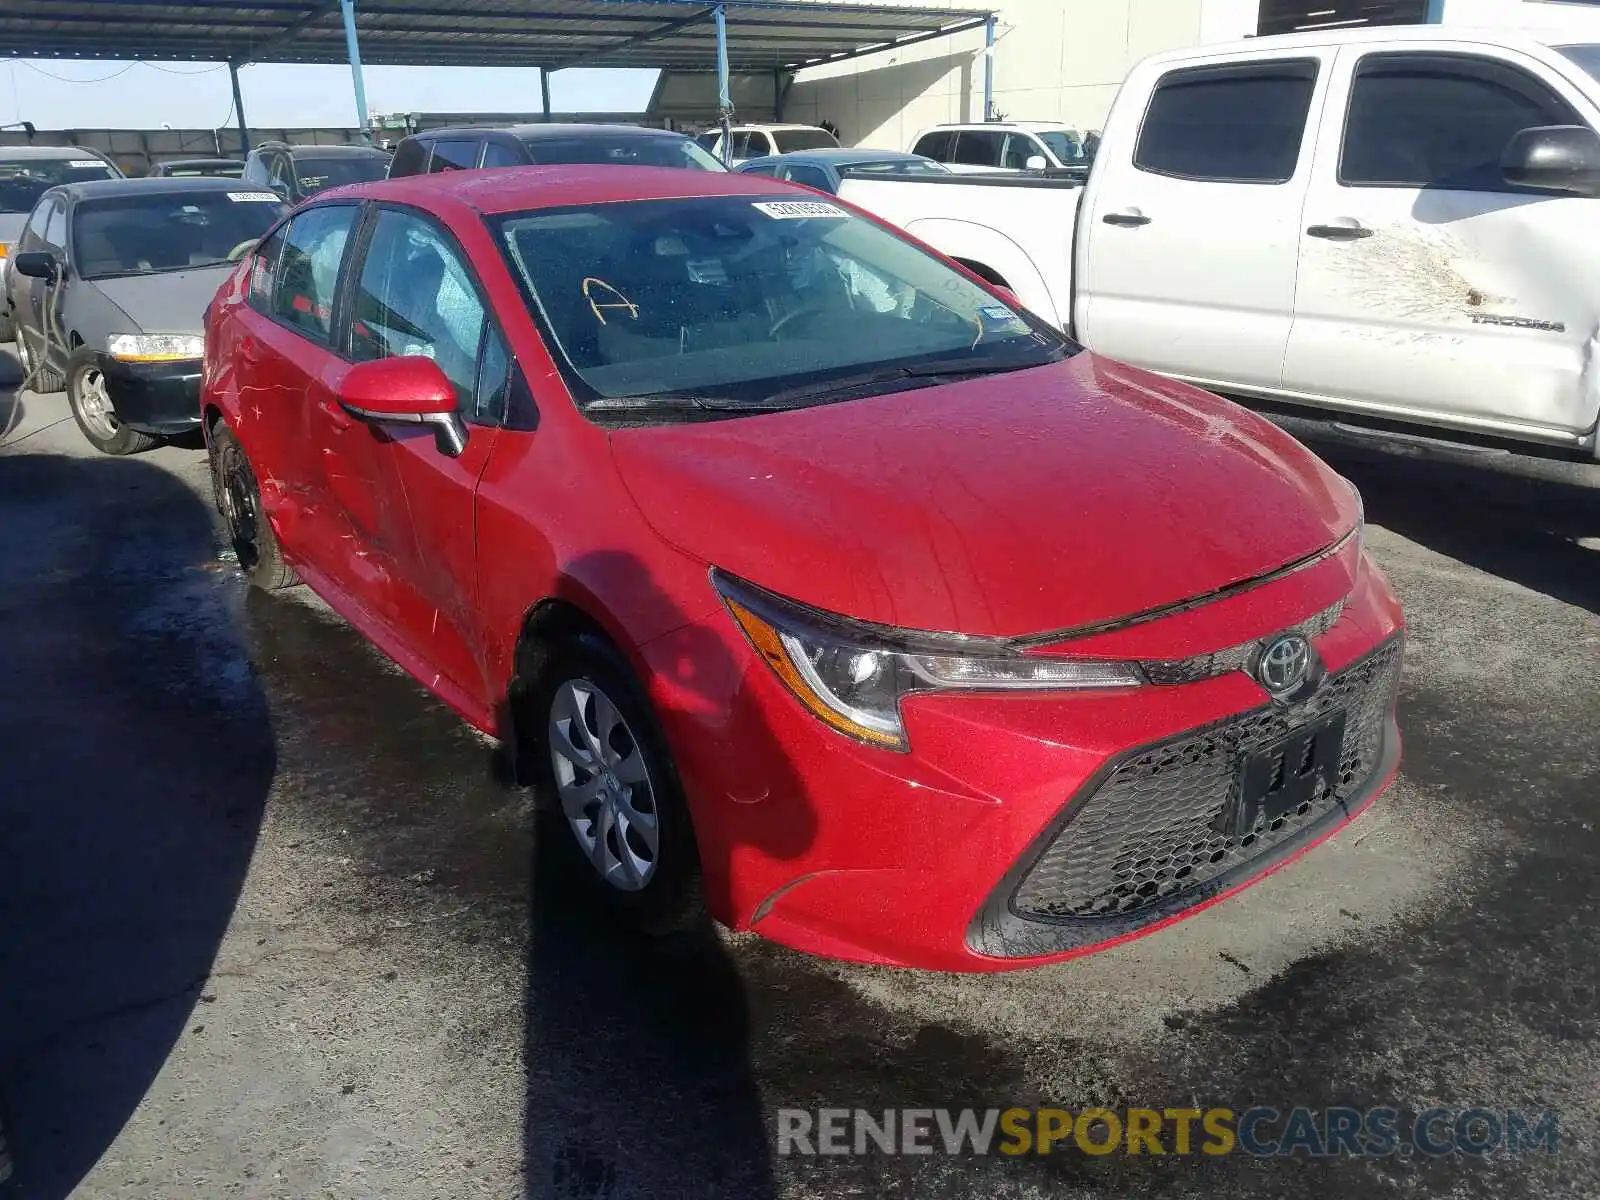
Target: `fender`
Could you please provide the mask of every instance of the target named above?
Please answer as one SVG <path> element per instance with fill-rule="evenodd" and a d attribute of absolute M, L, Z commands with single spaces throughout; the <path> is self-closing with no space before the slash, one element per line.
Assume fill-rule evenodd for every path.
<path fill-rule="evenodd" d="M 945 218 L 930 218 L 907 223 L 906 230 L 948 257 L 982 265 L 999 275 L 1024 306 L 1057 328 L 1063 327 L 1064 315 L 1052 296 L 1040 270 L 1026 252 L 1011 239 L 993 228 L 972 222 Z"/>

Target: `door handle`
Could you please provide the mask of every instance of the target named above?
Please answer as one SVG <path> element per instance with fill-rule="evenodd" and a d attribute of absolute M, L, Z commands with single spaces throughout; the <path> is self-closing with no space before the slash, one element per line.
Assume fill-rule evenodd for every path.
<path fill-rule="evenodd" d="M 1130 208 L 1119 211 L 1105 214 L 1102 219 L 1104 223 L 1115 226 L 1124 227 L 1138 227 L 1150 224 L 1151 219 L 1136 208 Z"/>
<path fill-rule="evenodd" d="M 1314 224 L 1307 227 L 1306 232 L 1308 236 L 1337 241 L 1352 241 L 1372 236 L 1374 231 L 1349 218 L 1341 218 L 1333 223 L 1325 224 Z"/>

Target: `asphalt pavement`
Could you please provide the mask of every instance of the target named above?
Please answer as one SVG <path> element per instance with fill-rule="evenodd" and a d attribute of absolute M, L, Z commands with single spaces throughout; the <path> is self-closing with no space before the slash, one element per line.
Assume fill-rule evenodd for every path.
<path fill-rule="evenodd" d="M 1366 494 L 1370 547 L 1402 595 L 1411 624 L 1399 716 L 1407 741 L 1400 783 L 1366 815 L 1311 855 L 1233 900 L 1148 938 L 1062 967 L 979 978 L 827 964 L 748 937 L 714 933 L 662 952 L 577 906 L 545 816 L 504 780 L 492 748 L 307 594 L 251 595 L 221 550 L 201 452 L 169 447 L 123 461 L 94 455 L 68 417 L 64 398 L 1 391 L 0 548 L 0 1111 L 17 1159 L 17 1197 L 508 1197 L 667 1200 L 677 1197 L 1398 1196 L 1514 1198 L 1599 1196 L 1600 772 L 1600 476 L 1572 467 L 1537 474 L 1317 444 Z M 779 1108 L 1010 1107 L 1257 1107 L 1554 1110 L 1561 1130 L 1556 1153 L 1314 1158 L 1143 1154 L 778 1156 L 773 1136 Z"/>

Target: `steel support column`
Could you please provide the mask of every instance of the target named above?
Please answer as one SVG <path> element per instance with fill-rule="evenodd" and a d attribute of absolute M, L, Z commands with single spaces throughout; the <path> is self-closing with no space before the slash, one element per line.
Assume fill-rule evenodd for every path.
<path fill-rule="evenodd" d="M 731 96 L 725 8 L 723 4 L 718 4 L 714 11 L 717 54 L 716 64 L 717 68 L 719 118 L 722 133 L 721 154 L 725 166 L 731 166 L 731 122 L 733 111 Z"/>
<path fill-rule="evenodd" d="M 246 117 L 243 105 L 239 75 L 240 65 L 231 60 L 228 65 L 229 69 L 234 109 L 240 142 L 240 158 L 247 158 L 251 150 Z"/>
<path fill-rule="evenodd" d="M 984 88 L 983 121 L 993 120 L 993 102 L 994 68 L 996 37 L 996 18 L 991 15 L 985 22 L 985 42 L 983 84 Z"/>
<path fill-rule="evenodd" d="M 546 67 L 540 67 L 540 83 L 542 111 L 541 120 L 545 122 L 551 121 L 550 69 Z"/>
<path fill-rule="evenodd" d="M 360 132 L 363 139 L 370 140 L 370 126 L 356 26 L 355 14 L 356 10 L 355 0 L 340 0 L 340 5 L 347 45 L 347 53 L 352 73 L 353 86 Z"/>
<path fill-rule="evenodd" d="M 773 103 L 774 119 L 775 123 L 782 123 L 784 119 L 784 106 L 786 90 L 784 73 L 782 68 L 773 68 Z"/>

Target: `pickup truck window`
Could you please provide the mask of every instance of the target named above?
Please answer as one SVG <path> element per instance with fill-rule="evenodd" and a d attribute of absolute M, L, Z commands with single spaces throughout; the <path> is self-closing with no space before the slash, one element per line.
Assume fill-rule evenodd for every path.
<path fill-rule="evenodd" d="M 942 162 L 949 161 L 952 140 L 954 136 L 951 131 L 945 130 L 926 134 L 917 141 L 913 149 L 914 153 Z"/>
<path fill-rule="evenodd" d="M 462 170 L 476 169 L 481 143 L 475 140 L 462 139 L 460 140 L 442 140 L 434 142 L 432 155 L 429 165 L 429 173 L 439 173 Z"/>
<path fill-rule="evenodd" d="M 1504 182 L 1498 163 L 1511 136 L 1531 126 L 1582 124 L 1577 114 L 1545 84 L 1509 63 L 1467 55 L 1374 53 L 1361 60 L 1352 85 L 1338 182 L 1346 186 L 1408 187 L 1491 192 L 1523 191 Z"/>
<path fill-rule="evenodd" d="M 1282 184 L 1293 178 L 1298 162 L 1319 63 L 1313 58 L 1177 69 L 1159 79 L 1147 110 L 1134 157 L 1135 167 L 1152 173 L 1197 181 Z"/>
<path fill-rule="evenodd" d="M 1557 47 L 1560 53 L 1576 63 L 1591 76 L 1600 81 L 1600 46 L 1592 43 Z"/>
<path fill-rule="evenodd" d="M 991 167 L 1000 167 L 1005 135 L 995 131 L 962 130 L 957 133 L 952 155 L 949 160 L 958 164 Z"/>

